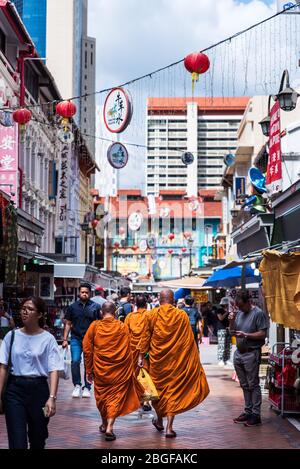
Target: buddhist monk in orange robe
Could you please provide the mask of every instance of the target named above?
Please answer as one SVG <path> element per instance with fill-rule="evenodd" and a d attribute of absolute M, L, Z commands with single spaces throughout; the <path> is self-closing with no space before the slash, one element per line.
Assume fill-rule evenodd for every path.
<path fill-rule="evenodd" d="M 138 367 L 138 363 L 139 355 L 140 351 L 145 349 L 147 345 L 147 332 L 148 328 L 147 311 L 147 299 L 145 295 L 139 294 L 136 298 L 136 303 L 137 311 L 128 314 L 125 319 L 125 324 L 129 327 L 131 348 L 133 356 L 134 367 L 136 367 L 136 375 L 138 375 L 140 368 Z M 143 411 L 149 411 L 152 409 L 149 401 L 143 401 Z M 144 358 L 143 366 L 147 371 L 149 368 L 149 364 L 148 360 Z"/>
<path fill-rule="evenodd" d="M 113 302 L 106 302 L 102 307 L 102 319 L 92 323 L 87 331 L 83 340 L 83 348 L 87 378 L 90 382 L 94 381 L 94 388 L 96 403 L 102 418 L 102 424 L 100 427 L 100 431 L 105 434 L 105 439 L 108 441 L 114 440 L 116 437 L 113 431 L 113 426 L 116 418 L 131 413 L 139 408 L 142 390 L 135 377 L 133 359 L 130 344 L 130 336 L 128 328 L 124 323 L 116 319 L 115 314 L 116 308 Z"/>
<path fill-rule="evenodd" d="M 174 307 L 174 296 L 172 290 L 163 290 L 160 294 L 160 306 L 147 313 L 149 323 L 148 338 L 148 347 L 150 363 L 149 373 L 155 385 L 160 397 L 158 401 L 152 402 L 157 414 L 157 419 L 153 419 L 152 423 L 158 431 L 164 430 L 163 417 L 167 417 L 166 438 L 176 437 L 176 433 L 173 429 L 173 423 L 175 415 L 189 410 L 195 407 L 203 401 L 209 393 L 209 389 L 204 371 L 200 361 L 199 354 L 187 314 L 183 311 Z M 142 365 L 143 357 L 142 352 L 139 357 L 139 365 Z"/>

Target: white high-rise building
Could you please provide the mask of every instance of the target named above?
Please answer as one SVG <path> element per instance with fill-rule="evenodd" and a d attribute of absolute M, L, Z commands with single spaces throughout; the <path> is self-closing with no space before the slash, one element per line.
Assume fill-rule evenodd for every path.
<path fill-rule="evenodd" d="M 83 97 L 74 101 L 77 107 L 77 112 L 74 119 L 87 143 L 89 149 L 92 155 L 95 155 L 95 103 L 95 95 L 89 96 L 83 96 L 95 92 L 96 48 L 96 40 L 87 35 L 87 24 L 88 0 L 47 0 L 46 30 L 47 32 L 46 51 L 47 65 L 54 77 L 58 87 L 64 99 L 80 96 Z"/>
<path fill-rule="evenodd" d="M 224 167 L 223 158 L 225 154 L 236 151 L 237 131 L 249 98 L 245 97 L 234 97 L 220 98 L 148 98 L 147 143 L 148 147 L 147 162 L 146 187 L 147 193 L 158 195 L 161 190 L 184 191 L 190 196 L 197 196 L 199 190 L 206 189 L 215 190 L 220 187 Z M 195 161 L 190 165 L 186 166 L 182 163 L 181 156 L 183 152 L 192 152 Z"/>

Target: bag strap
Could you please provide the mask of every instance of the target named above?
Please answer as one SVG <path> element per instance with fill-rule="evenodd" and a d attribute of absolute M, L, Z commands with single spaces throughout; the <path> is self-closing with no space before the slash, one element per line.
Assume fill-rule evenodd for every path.
<path fill-rule="evenodd" d="M 15 336 L 15 330 L 13 329 L 12 331 L 9 350 L 8 362 L 7 367 L 8 365 L 8 373 L 9 373 L 12 366 L 12 348 Z"/>

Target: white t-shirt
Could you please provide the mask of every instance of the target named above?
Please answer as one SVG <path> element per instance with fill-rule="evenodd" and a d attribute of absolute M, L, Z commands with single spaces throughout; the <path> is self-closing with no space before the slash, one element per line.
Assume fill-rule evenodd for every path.
<path fill-rule="evenodd" d="M 15 336 L 12 348 L 12 365 L 11 374 L 18 376 L 25 376 L 36 377 L 43 376 L 48 377 L 50 372 L 55 371 L 60 371 L 64 369 L 64 367 L 57 343 L 53 335 L 46 331 L 36 335 L 29 335 L 23 332 L 19 329 L 15 329 Z M 0 363 L 6 365 L 8 364 L 8 358 L 12 332 L 10 331 L 4 338 L 0 350 Z"/>

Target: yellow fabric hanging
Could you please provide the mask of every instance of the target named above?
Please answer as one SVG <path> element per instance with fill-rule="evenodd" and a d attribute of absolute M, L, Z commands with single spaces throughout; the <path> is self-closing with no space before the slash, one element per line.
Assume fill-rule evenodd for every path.
<path fill-rule="evenodd" d="M 260 265 L 259 269 L 262 275 L 263 281 L 263 290 L 267 305 L 268 310 L 273 322 L 295 329 L 300 329 L 300 253 L 295 253 L 281 254 L 277 251 L 273 250 L 268 250 L 263 252 L 264 257 Z"/>

